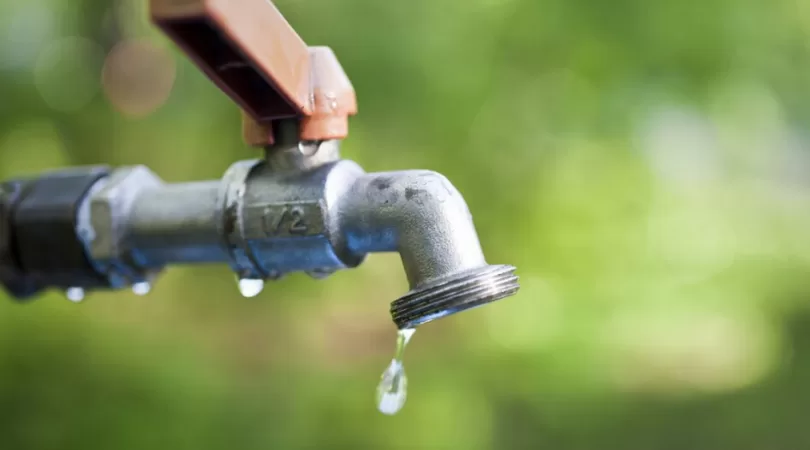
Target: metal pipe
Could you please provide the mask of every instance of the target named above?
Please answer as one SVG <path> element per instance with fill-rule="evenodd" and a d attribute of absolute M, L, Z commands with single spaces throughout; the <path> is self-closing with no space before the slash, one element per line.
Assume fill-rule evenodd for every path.
<path fill-rule="evenodd" d="M 130 211 L 127 223 L 127 241 L 133 252 L 133 258 L 144 268 L 155 268 L 178 263 L 200 263 L 227 262 L 229 257 L 222 244 L 222 237 L 219 232 L 218 222 L 220 205 L 217 204 L 217 195 L 220 184 L 219 180 L 164 185 L 143 190 L 136 198 Z"/>

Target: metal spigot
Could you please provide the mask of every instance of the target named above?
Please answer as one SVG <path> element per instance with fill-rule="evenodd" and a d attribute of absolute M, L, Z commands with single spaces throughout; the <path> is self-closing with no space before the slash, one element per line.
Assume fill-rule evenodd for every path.
<path fill-rule="evenodd" d="M 307 48 L 271 3 L 261 0 L 245 0 L 233 7 L 227 0 L 151 1 L 153 20 L 186 51 L 204 72 L 243 109 L 245 141 L 264 150 L 264 158 L 234 163 L 220 180 L 167 184 L 145 167 L 105 168 L 77 168 L 4 184 L 0 192 L 0 280 L 13 295 L 24 299 L 47 287 L 84 290 L 144 286 L 169 264 L 227 263 L 242 280 L 273 280 L 292 272 L 305 272 L 319 280 L 340 269 L 357 267 L 370 252 L 399 252 L 411 290 L 391 305 L 392 318 L 399 328 L 408 328 L 514 294 L 519 289 L 513 267 L 487 265 L 467 205 L 453 185 L 439 173 L 421 170 L 367 174 L 354 162 L 340 159 L 339 145 L 348 132 L 348 116 L 357 112 L 354 91 L 333 53 L 326 47 Z"/>

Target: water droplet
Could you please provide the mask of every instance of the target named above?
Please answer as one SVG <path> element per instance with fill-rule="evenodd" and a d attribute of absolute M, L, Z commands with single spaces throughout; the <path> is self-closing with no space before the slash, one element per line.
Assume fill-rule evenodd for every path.
<path fill-rule="evenodd" d="M 264 280 L 260 279 L 246 278 L 241 278 L 238 282 L 239 291 L 244 297 L 249 298 L 254 297 L 261 293 L 264 287 Z"/>
<path fill-rule="evenodd" d="M 321 268 L 310 271 L 305 272 L 312 278 L 317 280 L 326 279 L 335 272 L 335 271 L 327 268 Z"/>
<path fill-rule="evenodd" d="M 85 297 L 85 290 L 80 287 L 71 287 L 66 290 L 65 294 L 68 300 L 75 303 L 81 302 Z"/>
<path fill-rule="evenodd" d="M 389 365 L 383 373 L 379 384 L 376 393 L 377 406 L 380 412 L 389 415 L 395 414 L 404 406 L 407 396 L 407 378 L 404 367 L 403 360 L 404 350 L 416 329 L 409 328 L 399 330 L 397 340 L 396 352 L 394 357 Z"/>
<path fill-rule="evenodd" d="M 135 295 L 142 296 L 147 295 L 151 290 L 151 283 L 144 281 L 138 282 L 132 285 L 132 291 Z"/>

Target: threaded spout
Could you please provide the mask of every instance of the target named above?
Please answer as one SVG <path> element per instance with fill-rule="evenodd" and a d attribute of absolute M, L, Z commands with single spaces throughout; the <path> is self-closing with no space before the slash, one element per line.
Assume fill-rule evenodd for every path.
<path fill-rule="evenodd" d="M 519 289 L 518 278 L 515 274 L 515 267 L 506 265 L 489 265 L 478 269 L 453 275 L 412 291 L 392 303 L 391 310 L 392 319 L 399 328 L 413 328 L 423 323 L 489 303 L 515 294 Z"/>

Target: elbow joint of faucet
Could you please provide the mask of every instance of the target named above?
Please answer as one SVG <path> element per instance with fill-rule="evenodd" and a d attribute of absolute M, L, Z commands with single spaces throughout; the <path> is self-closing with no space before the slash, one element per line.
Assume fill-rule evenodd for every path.
<path fill-rule="evenodd" d="M 401 328 L 410 328 L 440 317 L 481 305 L 514 294 L 518 288 L 513 266 L 489 266 L 484 257 L 468 207 L 458 190 L 442 175 L 431 171 L 416 170 L 397 172 L 371 173 L 358 178 L 347 192 L 341 215 L 341 227 L 344 231 L 348 247 L 356 252 L 395 251 L 400 253 L 411 291 L 392 304 L 391 311 L 395 323 Z"/>

